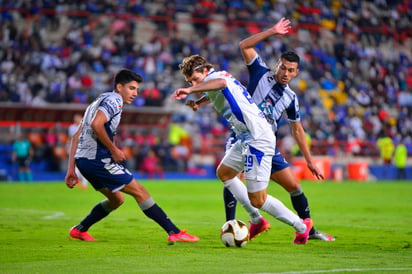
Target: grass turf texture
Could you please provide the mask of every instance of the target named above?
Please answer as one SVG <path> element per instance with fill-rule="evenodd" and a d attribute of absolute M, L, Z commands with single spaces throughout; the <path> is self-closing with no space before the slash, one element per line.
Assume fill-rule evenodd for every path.
<path fill-rule="evenodd" d="M 79 188 L 69 190 L 63 182 L 47 183 L 0 183 L 0 273 L 263 273 L 351 273 L 412 273 L 412 254 L 411 250 L 412 232 L 411 223 L 412 195 L 412 182 L 359 183 L 353 182 L 336 183 L 328 182 L 321 183 L 303 182 L 303 187 L 310 202 L 312 217 L 317 228 L 336 236 L 336 242 L 324 242 L 311 240 L 305 245 L 293 245 L 294 230 L 264 213 L 272 225 L 271 230 L 250 241 L 245 248 L 227 248 L 220 242 L 219 233 L 224 220 L 221 183 L 217 181 L 141 181 L 151 193 L 155 200 L 178 226 L 202 238 L 198 243 L 178 243 L 173 246 L 167 245 L 167 236 L 161 228 L 142 213 L 132 198 L 127 196 L 124 204 L 116 211 L 90 229 L 91 235 L 100 241 L 86 242 L 69 239 L 68 232 L 70 227 L 78 223 L 103 196 L 89 187 L 86 191 Z M 268 190 L 291 208 L 288 193 L 272 182 Z M 244 211 L 238 206 L 238 220 L 249 221 Z"/>

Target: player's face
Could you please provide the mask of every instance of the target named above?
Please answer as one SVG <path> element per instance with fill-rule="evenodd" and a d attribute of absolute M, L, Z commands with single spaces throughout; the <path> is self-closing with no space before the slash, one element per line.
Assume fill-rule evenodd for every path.
<path fill-rule="evenodd" d="M 186 76 L 186 80 L 190 85 L 195 86 L 202 82 L 207 75 L 208 72 L 206 68 L 201 71 L 203 72 L 200 72 L 194 71 L 191 76 L 187 77 Z"/>
<path fill-rule="evenodd" d="M 287 60 L 282 58 L 278 64 L 276 68 L 275 74 L 275 78 L 277 82 L 283 85 L 287 84 L 297 75 L 299 71 L 298 67 L 298 63 L 294 62 L 287 61 Z"/>
<path fill-rule="evenodd" d="M 124 84 L 117 84 L 117 90 L 122 97 L 125 104 L 131 104 L 137 95 L 139 87 L 139 83 L 135 81 L 133 81 L 122 85 Z"/>

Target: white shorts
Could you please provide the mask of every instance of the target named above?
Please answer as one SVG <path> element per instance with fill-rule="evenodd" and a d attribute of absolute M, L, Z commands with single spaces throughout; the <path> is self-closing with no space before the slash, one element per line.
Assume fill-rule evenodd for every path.
<path fill-rule="evenodd" d="M 232 145 L 230 149 L 226 152 L 222 162 L 225 165 L 239 172 L 243 170 L 248 192 L 251 193 L 257 192 L 267 188 L 270 179 L 272 158 L 276 147 L 262 147 L 256 148 L 253 142 L 245 143 L 239 140 Z"/>

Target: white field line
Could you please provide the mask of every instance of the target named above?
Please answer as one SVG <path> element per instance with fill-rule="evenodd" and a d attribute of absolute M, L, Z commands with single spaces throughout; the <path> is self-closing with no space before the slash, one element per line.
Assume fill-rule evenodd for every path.
<path fill-rule="evenodd" d="M 257 274 L 275 274 L 273 273 L 280 274 L 296 274 L 317 273 L 329 273 L 350 272 L 362 272 L 369 271 L 367 272 L 380 271 L 412 271 L 412 268 L 345 268 L 343 269 L 338 269 L 318 270 L 312 270 L 300 271 L 280 272 L 260 272 Z"/>
<path fill-rule="evenodd" d="M 3 212 L 15 212 L 19 214 L 20 213 L 29 214 L 44 215 L 40 218 L 48 220 L 55 219 L 62 217 L 65 215 L 64 212 L 56 211 L 39 210 L 35 209 L 18 209 L 4 208 L 0 208 L 0 214 L 3 210 Z"/>

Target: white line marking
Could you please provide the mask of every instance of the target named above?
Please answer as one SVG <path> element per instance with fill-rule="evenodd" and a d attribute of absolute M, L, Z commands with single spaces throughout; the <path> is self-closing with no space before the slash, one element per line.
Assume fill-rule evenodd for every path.
<path fill-rule="evenodd" d="M 27 214 L 46 215 L 41 217 L 43 219 L 49 220 L 52 219 L 56 219 L 61 217 L 65 215 L 64 212 L 54 211 L 56 212 L 44 210 L 30 209 L 20 209 L 4 208 L 0 208 L 0 213 L 1 211 L 6 212 L 15 212 Z"/>
<path fill-rule="evenodd" d="M 56 219 L 61 217 L 65 215 L 63 212 L 55 212 L 52 214 L 47 216 L 43 216 L 42 219 L 50 220 L 51 219 Z"/>
<path fill-rule="evenodd" d="M 411 271 L 412 269 L 412 268 L 350 268 L 346 269 L 339 269 L 319 270 L 311 270 L 301 271 L 281 272 L 260 272 L 257 274 L 270 274 L 274 273 L 281 274 L 292 274 L 313 273 L 329 273 L 350 272 L 354 272 L 375 271 Z"/>

